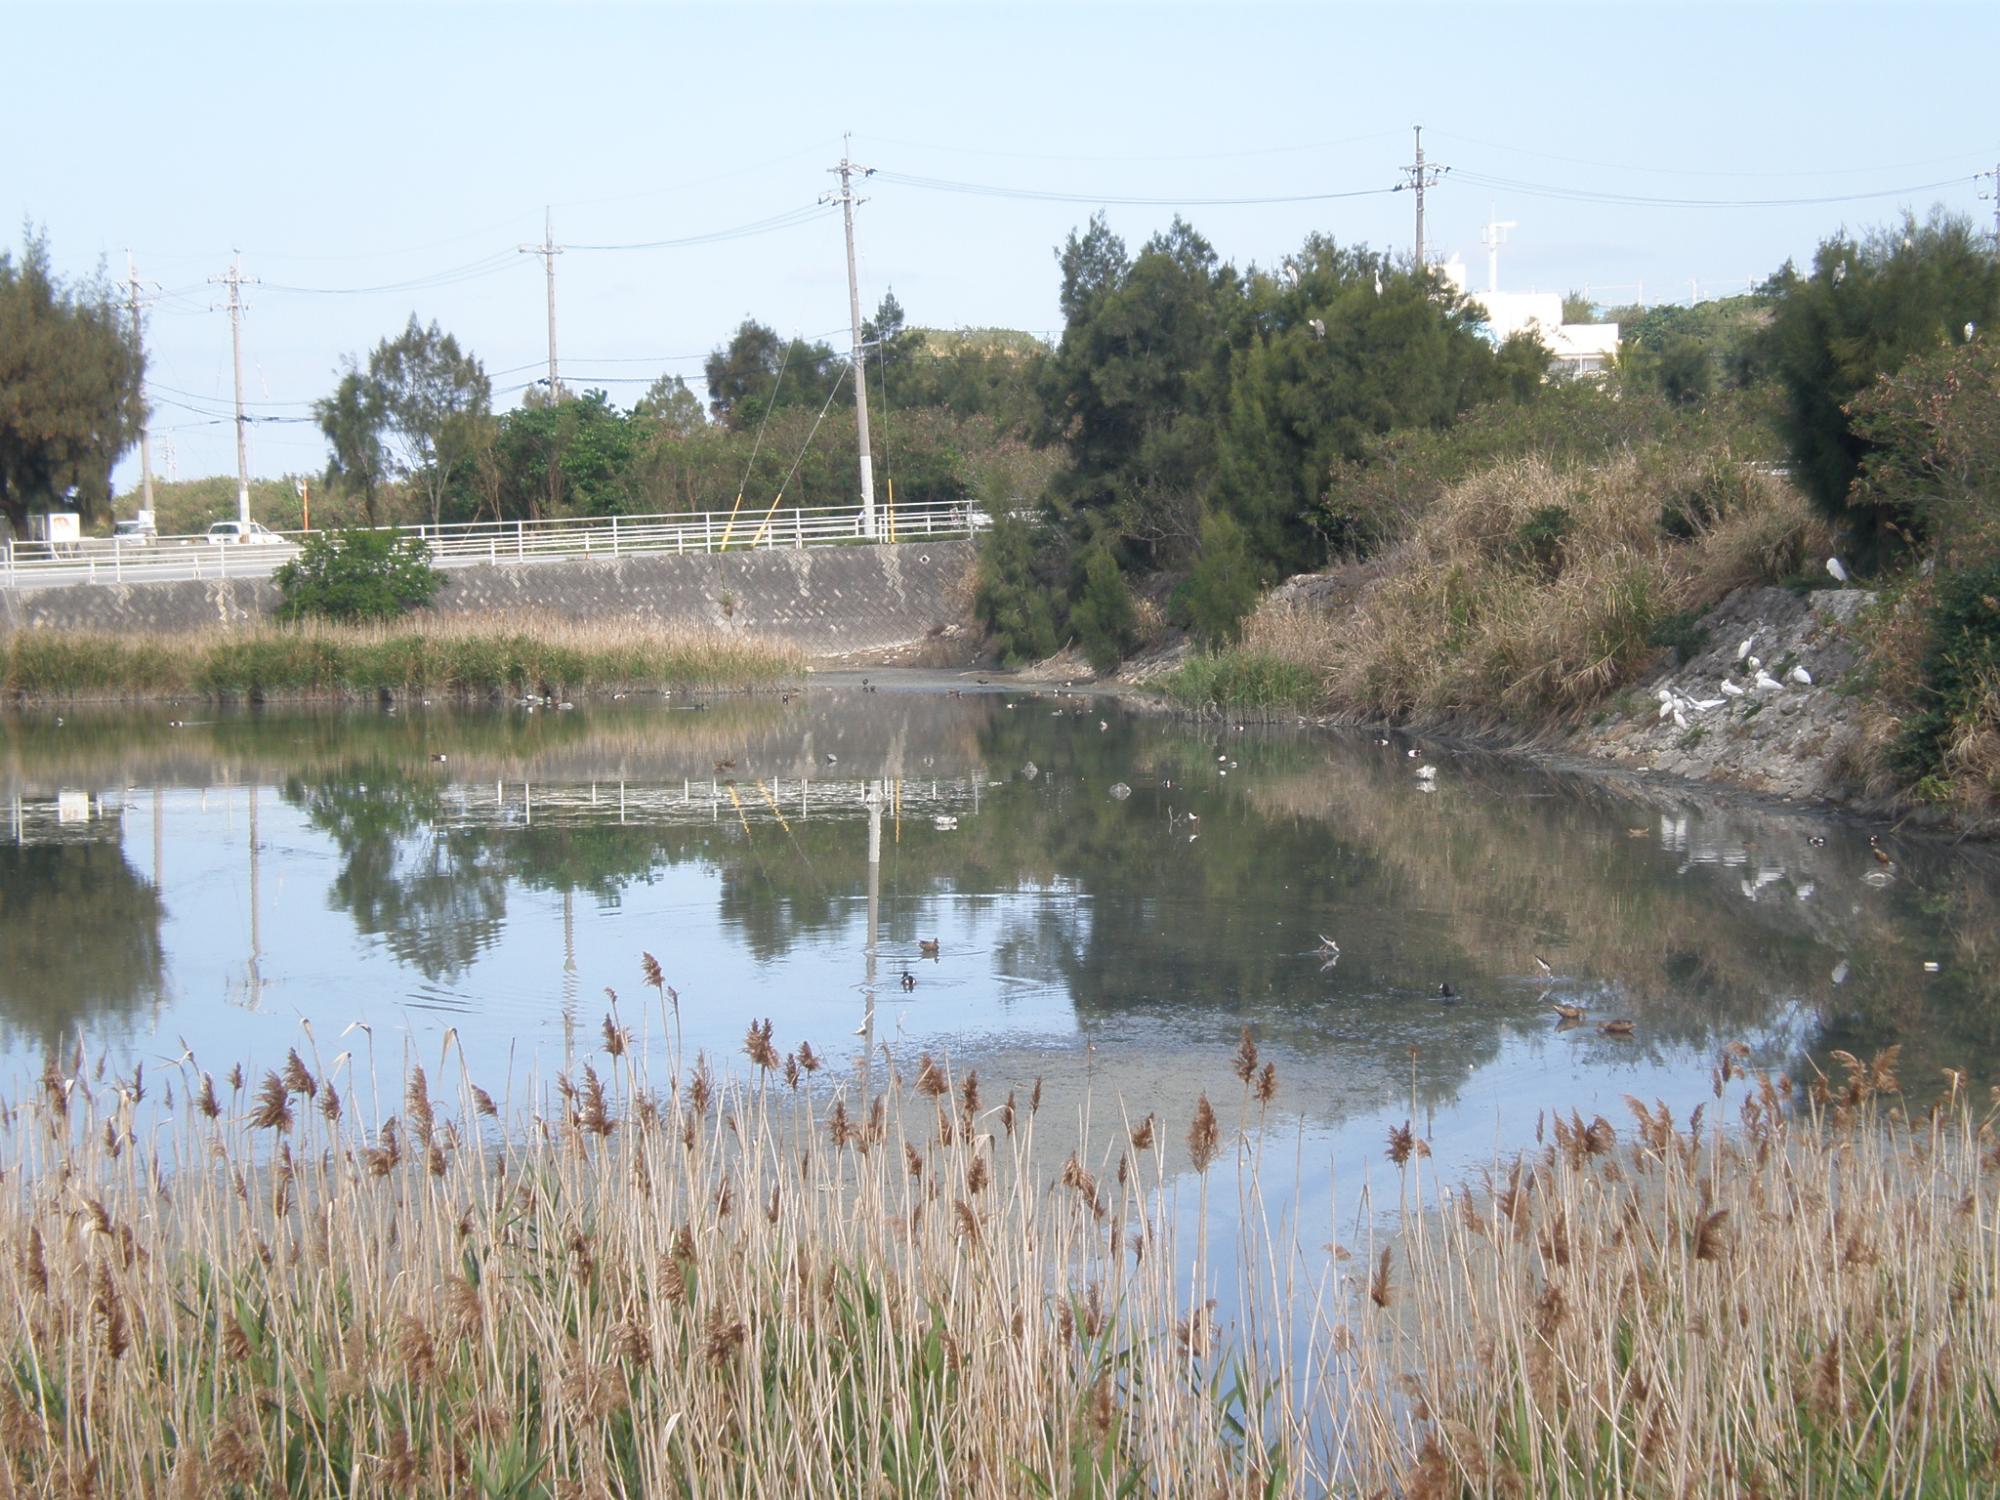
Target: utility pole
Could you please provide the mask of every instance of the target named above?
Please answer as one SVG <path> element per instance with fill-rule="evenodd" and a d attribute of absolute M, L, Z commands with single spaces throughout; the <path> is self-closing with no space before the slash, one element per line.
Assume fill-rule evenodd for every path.
<path fill-rule="evenodd" d="M 1975 175 L 1975 181 L 1984 180 L 1991 184 L 1991 189 L 1981 191 L 1978 196 L 1983 200 L 1991 200 L 1995 203 L 1994 218 L 1994 233 L 1996 253 L 2000 253 L 2000 163 L 1993 170 Z"/>
<path fill-rule="evenodd" d="M 873 540 L 877 535 L 877 528 L 867 403 L 867 386 L 853 229 L 853 209 L 860 200 L 852 194 L 851 175 L 871 176 L 874 169 L 859 167 L 848 158 L 852 135 L 843 134 L 843 158 L 833 171 L 840 177 L 840 193 L 822 197 L 821 202 L 839 201 L 843 206 L 850 305 L 852 352 L 862 506 L 863 536 Z"/>
<path fill-rule="evenodd" d="M 226 285 L 230 291 L 227 308 L 230 313 L 234 370 L 235 416 L 239 478 L 239 520 L 247 529 L 250 519 L 247 461 L 247 421 L 244 411 L 240 324 L 243 307 L 239 290 L 246 280 L 255 285 L 255 278 L 244 278 L 240 272 L 240 252 L 225 275 L 208 278 L 212 282 Z"/>
<path fill-rule="evenodd" d="M 1421 139 L 1421 125 L 1413 127 L 1415 135 L 1415 162 L 1402 168 L 1408 180 L 1398 184 L 1395 190 L 1412 189 L 1415 195 L 1415 258 L 1417 270 L 1421 272 L 1426 264 L 1425 219 L 1425 193 L 1428 187 L 1434 186 L 1450 168 L 1426 165 Z"/>
<path fill-rule="evenodd" d="M 545 260 L 547 297 L 548 345 L 548 385 L 549 399 L 552 406 L 559 398 L 557 351 L 556 292 L 554 257 L 563 252 L 563 248 L 554 244 L 552 229 L 552 210 L 545 207 L 545 239 L 541 245 L 522 245 L 517 247 L 520 253 L 541 255 Z"/>
<path fill-rule="evenodd" d="M 142 516 L 149 525 L 154 511 L 148 416 L 144 392 L 144 364 L 140 293 L 141 284 L 137 276 L 135 260 L 128 249 L 128 305 L 132 321 L 135 361 L 140 373 L 140 446 L 142 473 Z"/>

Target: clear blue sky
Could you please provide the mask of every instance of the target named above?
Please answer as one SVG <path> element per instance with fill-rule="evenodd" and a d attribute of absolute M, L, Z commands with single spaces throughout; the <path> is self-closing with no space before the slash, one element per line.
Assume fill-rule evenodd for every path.
<path fill-rule="evenodd" d="M 148 322 L 156 432 L 172 441 L 178 476 L 234 472 L 228 324 L 207 281 L 240 249 L 247 277 L 246 392 L 258 416 L 299 418 L 333 385 L 340 360 L 397 331 L 411 312 L 439 322 L 483 358 L 505 407 L 545 364 L 543 263 L 513 247 L 540 238 L 544 204 L 553 205 L 557 243 L 580 247 L 677 239 L 737 228 L 815 203 L 851 129 L 855 158 L 888 174 L 1073 196 L 1074 202 L 969 193 L 874 179 L 857 217 L 864 309 L 892 286 L 915 324 L 1056 328 L 1055 245 L 1107 199 L 1168 199 L 1232 261 L 1271 265 L 1313 231 L 1409 253 L 1410 193 L 1229 206 L 1191 200 L 1347 193 L 1393 186 L 1421 122 L 1430 159 L 1454 169 L 1430 199 L 1428 239 L 1485 277 L 1479 230 L 1491 211 L 1519 223 L 1500 262 L 1503 288 L 1635 288 L 1655 301 L 1744 286 L 1843 225 L 1862 228 L 1937 203 L 1991 222 L 1974 176 L 2000 159 L 1990 71 L 2000 48 L 2000 6 L 1890 5 L 974 5 L 152 5 L 0 4 L 12 75 L 0 102 L 0 207 L 45 228 L 60 271 L 124 273 L 126 249 L 165 291 Z M 839 218 L 830 208 L 790 226 L 697 247 L 570 251 L 557 260 L 562 379 L 629 403 L 663 370 L 699 378 L 702 358 L 745 317 L 842 344 L 847 313 Z M 318 471 L 325 451 L 309 421 L 266 421 L 250 429 L 253 474 Z M 1176 207 L 1108 202 L 1109 220 L 1135 249 Z"/>

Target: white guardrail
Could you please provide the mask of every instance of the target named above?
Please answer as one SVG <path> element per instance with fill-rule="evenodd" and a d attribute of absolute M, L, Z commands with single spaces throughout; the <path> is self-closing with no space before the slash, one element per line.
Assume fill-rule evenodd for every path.
<path fill-rule="evenodd" d="M 866 537 L 860 505 L 719 511 L 381 528 L 418 536 L 429 545 L 434 566 L 449 568 L 482 564 L 525 564 L 552 559 L 615 558 L 629 555 L 785 549 L 821 545 L 963 539 L 988 524 L 985 515 L 965 505 L 940 503 L 877 508 L 877 536 Z M 112 584 L 149 581 L 264 577 L 295 554 L 308 532 L 264 533 L 264 540 L 212 539 L 206 535 L 162 536 L 155 539 L 90 538 L 71 543 L 11 541 L 0 559 L 0 587 L 17 588 L 85 583 Z"/>

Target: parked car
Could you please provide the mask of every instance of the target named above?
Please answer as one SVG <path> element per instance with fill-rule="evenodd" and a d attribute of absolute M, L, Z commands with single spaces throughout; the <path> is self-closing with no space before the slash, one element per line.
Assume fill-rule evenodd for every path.
<path fill-rule="evenodd" d="M 282 544 L 283 538 L 256 522 L 231 521 L 216 521 L 206 531 L 207 540 L 212 543 L 228 543 L 274 545 Z"/>
<path fill-rule="evenodd" d="M 157 530 L 151 521 L 143 519 L 121 519 L 114 522 L 111 535 L 113 542 L 125 545 L 150 545 L 158 540 Z"/>

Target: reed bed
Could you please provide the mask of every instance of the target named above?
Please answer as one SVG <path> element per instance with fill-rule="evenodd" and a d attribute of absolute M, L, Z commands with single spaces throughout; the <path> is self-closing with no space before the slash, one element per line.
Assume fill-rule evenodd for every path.
<path fill-rule="evenodd" d="M 1719 1061 L 1716 1092 L 1740 1111 L 1734 1131 L 1635 1104 L 1633 1134 L 1570 1116 L 1546 1146 L 1445 1202 L 1432 1189 L 1421 1139 L 1402 1127 L 1388 1141 L 1399 1207 L 1377 1239 L 1319 1254 L 1323 1205 L 1269 1206 L 1263 1148 L 1280 1082 L 1249 1034 L 1184 1122 L 1101 1109 L 1113 1144 L 1092 1152 L 1087 1094 L 1066 1121 L 1044 1114 L 1041 1084 L 998 1098 L 929 1057 L 883 1067 L 874 1090 L 754 1022 L 727 1073 L 698 1057 L 657 1090 L 615 1009 L 538 1108 L 497 1104 L 467 1074 L 448 1034 L 435 1076 L 412 1064 L 381 1098 L 372 1063 L 296 1050 L 279 1071 L 214 1079 L 190 1056 L 162 1078 L 53 1065 L 4 1120 L 7 1366 L 0 1378 L 0 1492 L 85 1495 L 1484 1495 L 1966 1493 L 1995 1477 L 2000 1415 L 1989 1351 L 2000 1344 L 1992 1121 L 1961 1089 L 1913 1123 L 1886 1107 L 1894 1059 L 1849 1060 L 1845 1082 L 1743 1079 L 1733 1051 Z M 1208 1264 L 1210 1210 L 1228 1203 L 1241 1223 L 1232 1266 Z"/>
<path fill-rule="evenodd" d="M 135 700 L 175 697 L 306 700 L 407 693 L 476 697 L 528 692 L 561 695 L 625 689 L 754 687 L 794 679 L 806 672 L 806 655 L 792 644 L 634 619 L 581 622 L 552 618 L 423 617 L 384 624 L 348 626 L 323 623 L 207 630 L 174 637 L 27 629 L 0 638 L 0 692 L 26 701 Z"/>

